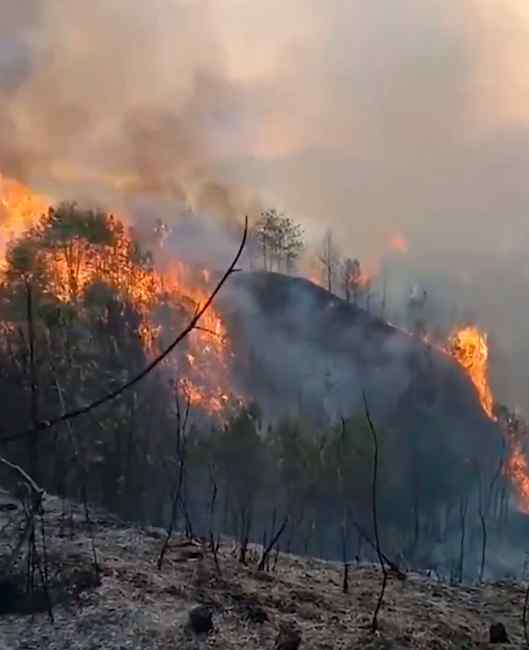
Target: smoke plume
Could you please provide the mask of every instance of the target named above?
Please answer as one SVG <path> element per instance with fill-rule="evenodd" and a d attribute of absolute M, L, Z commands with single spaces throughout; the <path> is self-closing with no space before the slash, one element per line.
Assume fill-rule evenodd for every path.
<path fill-rule="evenodd" d="M 122 0 L 67 3 L 60 0 L 20 0 L 3 6 L 0 30 L 0 170 L 60 198 L 94 199 L 114 205 L 158 200 L 170 215 L 181 202 L 232 219 L 265 204 L 280 208 L 306 225 L 309 236 L 316 238 L 331 225 L 345 253 L 364 259 L 379 255 L 388 237 L 398 229 L 410 242 L 406 273 L 427 284 L 441 311 L 452 301 L 473 313 L 492 332 L 505 364 L 496 381 L 502 395 L 529 408 L 529 389 L 525 374 L 529 347 L 524 329 L 529 273 L 527 264 L 529 176 L 529 83 L 526 69 L 529 58 L 529 11 L 524 0 L 456 0 L 385 0 L 381 3 L 352 3 L 345 0 L 269 0 L 259 3 L 240 0 Z M 512 374 L 511 387 L 500 377 Z"/>

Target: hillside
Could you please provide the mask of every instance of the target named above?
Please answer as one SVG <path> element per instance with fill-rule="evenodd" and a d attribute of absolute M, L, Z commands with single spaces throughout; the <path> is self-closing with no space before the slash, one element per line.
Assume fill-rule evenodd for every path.
<path fill-rule="evenodd" d="M 116 648 L 190 650 L 200 648 L 271 650 L 282 626 L 293 626 L 302 633 L 301 649 L 404 648 L 430 649 L 486 647 L 490 623 L 504 622 L 513 647 L 522 647 L 521 613 L 524 589 L 518 584 L 488 584 L 482 587 L 452 587 L 412 573 L 404 582 L 391 577 L 380 619 L 380 633 L 373 636 L 363 627 L 369 622 L 378 591 L 380 575 L 378 569 L 368 565 L 352 569 L 350 595 L 342 595 L 340 566 L 281 554 L 275 571 L 258 574 L 254 561 L 244 568 L 234 559 L 229 542 L 222 545 L 220 552 L 221 577 L 217 574 L 208 550 L 201 543 L 174 536 L 161 572 L 155 567 L 163 535 L 162 530 L 132 528 L 102 511 L 91 510 L 93 527 L 86 526 L 82 506 L 69 504 L 65 526 L 60 500 L 48 496 L 45 501 L 50 581 L 53 586 L 55 624 L 50 624 L 46 612 L 34 615 L 8 614 L 0 615 L 0 648 L 10 650 Z M 214 630 L 204 637 L 198 637 L 188 628 L 189 610 L 198 605 L 205 605 L 212 610 Z M 102 576 L 99 584 L 94 579 L 91 544 L 92 533 Z M 0 516 L 2 526 L 7 522 L 5 511 Z"/>
<path fill-rule="evenodd" d="M 376 420 L 412 438 L 442 438 L 443 444 L 461 454 L 479 447 L 483 456 L 497 456 L 501 447 L 499 429 L 484 414 L 474 388 L 466 374 L 453 359 L 361 309 L 349 304 L 309 281 L 273 273 L 237 273 L 219 303 L 230 325 L 236 357 L 238 381 L 246 392 L 262 404 L 265 413 L 302 415 L 317 420 L 326 417 L 332 421 L 362 409 L 362 391 L 366 391 Z"/>

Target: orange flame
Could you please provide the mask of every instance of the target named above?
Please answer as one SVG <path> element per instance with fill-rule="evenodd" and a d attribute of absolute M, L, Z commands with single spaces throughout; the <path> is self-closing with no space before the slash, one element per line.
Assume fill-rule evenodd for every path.
<path fill-rule="evenodd" d="M 408 242 L 402 233 L 397 232 L 390 237 L 388 245 L 390 250 L 404 255 L 409 252 L 409 246 Z"/>
<path fill-rule="evenodd" d="M 494 400 L 488 377 L 488 360 L 489 354 L 487 334 L 481 331 L 475 326 L 468 326 L 455 331 L 449 338 L 448 351 L 465 370 L 476 389 L 483 410 L 490 419 L 497 423 L 498 419 L 494 413 Z M 519 509 L 529 515 L 529 464 L 522 447 L 521 436 L 526 436 L 528 432 L 519 430 L 506 423 L 500 422 L 500 426 L 508 444 L 508 455 L 505 462 L 504 472 L 516 490 Z"/>
<path fill-rule="evenodd" d="M 449 351 L 459 364 L 464 368 L 475 387 L 482 407 L 488 417 L 494 420 L 493 407 L 494 401 L 488 378 L 488 358 L 489 352 L 488 347 L 487 334 L 480 331 L 476 326 L 467 326 L 454 332 L 449 339 Z"/>
<path fill-rule="evenodd" d="M 511 437 L 509 455 L 506 461 L 505 473 L 509 478 L 516 488 L 518 499 L 518 503 L 520 510 L 526 514 L 529 514 L 529 465 L 521 444 L 521 442 Z"/>
<path fill-rule="evenodd" d="M 210 291 L 212 274 L 208 268 L 195 271 L 179 260 L 175 260 L 162 272 L 136 262 L 132 252 L 135 245 L 125 219 L 107 216 L 106 225 L 112 236 L 112 242 L 104 245 L 95 245 L 80 237 L 73 238 L 66 246 L 43 250 L 41 254 L 49 273 L 49 292 L 58 300 L 65 303 L 79 303 L 87 288 L 99 279 L 111 286 L 123 298 L 133 305 L 143 319 L 138 330 L 147 353 L 153 356 L 158 352 L 166 329 L 172 331 L 181 327 L 182 316 L 187 321 L 207 299 Z M 186 354 L 168 360 L 165 366 L 180 377 L 178 385 L 192 405 L 211 414 L 221 415 L 232 398 L 240 404 L 242 400 L 234 395 L 231 387 L 230 364 L 233 356 L 225 325 L 214 307 L 210 307 L 203 316 L 198 327 L 186 339 Z M 21 236 L 37 223 L 41 215 L 48 212 L 49 202 L 18 182 L 0 176 L 0 266 L 5 268 L 6 245 L 9 241 Z M 160 304 L 168 304 L 176 315 L 172 322 L 161 325 L 153 318 L 153 309 Z"/>
<path fill-rule="evenodd" d="M 46 197 L 34 193 L 22 184 L 0 174 L 0 256 L 4 256 L 7 243 L 10 239 L 19 236 L 26 230 L 33 225 L 40 215 L 47 212 L 50 202 Z"/>

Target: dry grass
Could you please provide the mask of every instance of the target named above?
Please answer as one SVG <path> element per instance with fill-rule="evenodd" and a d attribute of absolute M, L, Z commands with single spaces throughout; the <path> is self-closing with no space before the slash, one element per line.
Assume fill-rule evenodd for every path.
<path fill-rule="evenodd" d="M 103 577 L 97 586 L 89 577 L 93 571 L 90 539 L 81 508 L 74 506 L 74 535 L 59 535 L 61 504 L 50 496 L 46 500 L 50 558 L 55 597 L 61 601 L 54 607 L 55 625 L 49 623 L 46 613 L 31 615 L 5 615 L 0 618 L 0 648 L 66 650 L 112 648 L 195 650 L 204 648 L 259 650 L 273 648 L 279 629 L 285 624 L 295 624 L 303 633 L 302 649 L 399 648 L 419 648 L 430 649 L 487 647 L 488 629 L 492 622 L 501 621 L 506 625 L 513 647 L 522 647 L 521 610 L 524 596 L 522 586 L 514 584 L 487 585 L 481 588 L 453 587 L 412 575 L 404 582 L 391 578 L 380 618 L 380 633 L 374 637 L 366 630 L 376 599 L 380 576 L 375 567 L 360 567 L 351 571 L 350 595 L 341 594 L 340 566 L 281 555 L 275 574 L 258 574 L 254 565 L 246 567 L 239 565 L 226 544 L 220 548 L 222 576 L 217 576 L 213 562 L 206 548 L 177 536 L 172 542 L 162 571 L 155 569 L 163 532 L 127 527 L 105 513 L 94 513 L 96 544 Z M 215 630 L 206 638 L 197 638 L 187 629 L 188 611 L 197 604 L 206 604 L 212 608 Z"/>

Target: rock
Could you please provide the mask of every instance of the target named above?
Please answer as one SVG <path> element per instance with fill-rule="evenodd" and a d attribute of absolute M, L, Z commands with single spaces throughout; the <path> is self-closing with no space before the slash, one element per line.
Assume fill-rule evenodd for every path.
<path fill-rule="evenodd" d="M 9 577 L 0 578 L 0 614 L 12 613 L 17 610 L 18 596 L 18 590 L 16 582 L 13 578 L 8 576 Z"/>
<path fill-rule="evenodd" d="M 246 615 L 247 619 L 254 623 L 261 624 L 266 623 L 269 619 L 267 612 L 259 605 L 252 603 L 248 603 L 246 606 Z"/>
<path fill-rule="evenodd" d="M 174 558 L 175 561 L 180 562 L 184 562 L 189 560 L 202 559 L 204 555 L 203 551 L 199 550 L 190 550 L 184 549 L 180 551 L 178 556 Z"/>
<path fill-rule="evenodd" d="M 495 623 L 491 624 L 489 633 L 490 637 L 490 643 L 492 644 L 509 643 L 509 640 L 504 624 L 500 622 Z"/>
<path fill-rule="evenodd" d="M 71 575 L 71 584 L 78 593 L 91 589 L 95 589 L 101 585 L 101 579 L 98 571 L 94 568 L 75 568 Z"/>
<path fill-rule="evenodd" d="M 151 538 L 158 539 L 163 539 L 166 535 L 165 530 L 164 532 L 161 528 L 151 527 L 153 526 L 149 526 L 144 529 L 145 536 L 146 535 Z"/>
<path fill-rule="evenodd" d="M 213 629 L 212 616 L 211 610 L 206 606 L 198 606 L 189 611 L 189 619 L 191 627 L 196 634 L 206 634 Z"/>
<path fill-rule="evenodd" d="M 298 630 L 292 629 L 283 629 L 278 636 L 276 640 L 275 646 L 275 650 L 298 650 L 301 643 L 302 638 L 301 634 Z"/>
<path fill-rule="evenodd" d="M 0 512 L 11 512 L 17 510 L 18 510 L 18 506 L 16 503 L 8 502 L 6 503 L 0 503 Z"/>

